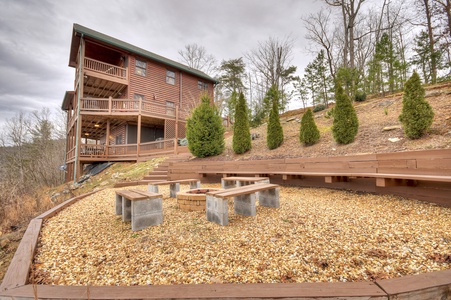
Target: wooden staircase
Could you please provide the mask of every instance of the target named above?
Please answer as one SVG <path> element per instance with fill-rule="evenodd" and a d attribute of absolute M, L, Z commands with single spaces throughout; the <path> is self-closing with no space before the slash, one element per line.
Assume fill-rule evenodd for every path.
<path fill-rule="evenodd" d="M 191 153 L 182 153 L 180 154 L 171 156 L 163 162 L 161 163 L 151 172 L 148 175 L 144 176 L 143 180 L 144 180 L 162 181 L 170 179 L 168 177 L 168 172 L 170 164 L 173 163 L 179 162 L 186 161 L 191 157 Z"/>

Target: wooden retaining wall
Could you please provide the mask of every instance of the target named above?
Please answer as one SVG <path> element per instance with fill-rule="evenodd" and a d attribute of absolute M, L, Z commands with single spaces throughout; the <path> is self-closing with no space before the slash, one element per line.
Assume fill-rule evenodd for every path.
<path fill-rule="evenodd" d="M 219 173 L 214 175 L 214 172 L 228 172 L 239 175 L 262 175 L 270 177 L 271 182 L 280 184 L 307 187 L 322 187 L 340 189 L 348 189 L 358 191 L 385 194 L 392 194 L 436 203 L 445 206 L 451 207 L 451 182 L 445 182 L 438 180 L 427 181 L 423 180 L 398 180 L 388 181 L 384 187 L 376 186 L 376 174 L 393 174 L 447 176 L 451 176 L 451 149 L 443 149 L 441 150 L 433 150 L 346 156 L 334 157 L 273 159 L 245 161 L 212 161 L 196 160 L 189 162 L 172 163 L 169 168 L 169 176 L 171 180 L 190 178 L 198 178 L 204 182 L 217 182 L 225 174 Z M 308 172 L 323 173 L 334 172 L 344 175 L 345 180 L 336 180 L 327 184 L 324 177 L 280 174 L 281 173 Z M 345 176 L 351 173 L 363 173 L 374 174 L 374 177 L 359 177 Z M 205 172 L 204 177 L 201 172 Z"/>

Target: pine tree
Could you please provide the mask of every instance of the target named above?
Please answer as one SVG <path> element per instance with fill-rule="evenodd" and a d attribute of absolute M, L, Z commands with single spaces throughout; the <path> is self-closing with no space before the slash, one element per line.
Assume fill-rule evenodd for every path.
<path fill-rule="evenodd" d="M 320 133 L 317 127 L 313 117 L 313 113 L 311 109 L 309 108 L 304 114 L 301 120 L 300 135 L 299 134 L 300 142 L 307 146 L 315 144 L 318 141 L 320 137 Z"/>
<path fill-rule="evenodd" d="M 224 129 L 222 125 L 222 121 L 216 108 L 212 106 L 210 98 L 206 94 L 201 97 L 201 104 L 195 108 L 192 114 L 187 121 L 187 131 L 186 133 L 188 141 L 188 148 L 192 154 L 198 157 L 204 157 L 217 155 L 223 152 L 225 146 L 224 139 Z"/>
<path fill-rule="evenodd" d="M 251 144 L 251 138 L 249 125 L 248 114 L 248 110 L 244 96 L 242 92 L 239 95 L 238 102 L 235 109 L 235 117 L 233 141 L 233 151 L 237 154 L 241 154 L 251 149 L 252 145 Z"/>
<path fill-rule="evenodd" d="M 357 135 L 359 124 L 356 112 L 348 95 L 346 95 L 340 83 L 338 81 L 335 86 L 335 93 L 336 105 L 334 109 L 334 118 L 332 130 L 335 141 L 340 144 L 348 144 L 354 141 L 356 135 Z"/>
<path fill-rule="evenodd" d="M 270 150 L 278 148 L 282 143 L 284 138 L 282 126 L 281 126 L 279 117 L 278 100 L 278 92 L 275 86 L 272 86 L 267 93 L 267 97 L 271 98 L 272 103 L 272 107 L 269 118 L 267 130 L 267 145 Z"/>
<path fill-rule="evenodd" d="M 425 91 L 421 84 L 420 78 L 416 70 L 407 82 L 406 82 L 404 91 L 402 111 L 399 118 L 404 127 L 404 132 L 409 139 L 417 139 L 424 135 L 425 132 L 429 129 L 432 124 L 434 116 L 434 113 L 431 106 L 425 99 Z"/>

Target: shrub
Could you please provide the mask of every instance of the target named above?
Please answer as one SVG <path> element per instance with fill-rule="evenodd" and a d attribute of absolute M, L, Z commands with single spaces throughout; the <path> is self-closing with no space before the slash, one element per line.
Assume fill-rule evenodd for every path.
<path fill-rule="evenodd" d="M 326 112 L 325 117 L 325 118 L 329 119 L 329 118 L 334 116 L 335 108 L 334 106 L 333 108 Z"/>
<path fill-rule="evenodd" d="M 270 112 L 268 125 L 267 130 L 267 145 L 270 150 L 278 148 L 282 143 L 284 138 L 283 134 L 283 130 L 280 122 L 278 108 L 278 92 L 274 85 L 267 91 L 267 96 L 271 99 L 272 103 L 272 108 Z"/>
<path fill-rule="evenodd" d="M 434 113 L 431 106 L 425 99 L 425 91 L 421 84 L 420 76 L 415 72 L 414 72 L 405 85 L 402 111 L 399 117 L 400 122 L 403 124 L 406 136 L 410 139 L 417 139 L 424 135 L 424 134 L 430 127 L 433 121 Z"/>
<path fill-rule="evenodd" d="M 356 92 L 355 97 L 355 101 L 358 102 L 362 102 L 366 100 L 366 93 L 363 91 L 360 90 Z"/>
<path fill-rule="evenodd" d="M 245 99 L 243 93 L 240 93 L 237 104 L 235 108 L 235 118 L 233 141 L 233 151 L 237 154 L 241 154 L 251 149 L 252 145 L 251 142 L 250 127 L 249 129 L 248 111 Z"/>
<path fill-rule="evenodd" d="M 225 146 L 224 139 L 224 129 L 222 125 L 222 120 L 216 108 L 211 105 L 211 101 L 207 94 L 201 97 L 201 102 L 199 106 L 195 108 L 192 114 L 187 121 L 187 130 L 186 134 L 188 141 L 188 148 L 192 154 L 198 157 L 204 157 L 217 155 L 223 152 Z"/>
<path fill-rule="evenodd" d="M 355 110 L 349 97 L 345 94 L 341 85 L 338 81 L 335 86 L 335 95 L 336 103 L 334 111 L 334 118 L 332 130 L 335 141 L 340 144 L 348 144 L 354 141 L 356 135 L 357 135 L 359 124 L 357 116 Z"/>
<path fill-rule="evenodd" d="M 300 135 L 299 134 L 300 142 L 307 146 L 315 144 L 319 139 L 320 137 L 320 133 L 317 127 L 313 117 L 313 113 L 311 109 L 309 108 L 305 114 L 303 116 L 301 120 Z"/>
<path fill-rule="evenodd" d="M 323 110 L 327 108 L 326 107 L 324 104 L 320 104 L 318 105 L 313 108 L 313 112 L 318 112 Z"/>

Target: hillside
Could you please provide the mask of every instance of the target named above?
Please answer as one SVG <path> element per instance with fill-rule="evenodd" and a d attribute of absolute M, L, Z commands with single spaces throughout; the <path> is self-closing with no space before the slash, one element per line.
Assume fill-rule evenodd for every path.
<path fill-rule="evenodd" d="M 434 121 L 430 130 L 425 136 L 417 140 L 410 140 L 406 138 L 398 118 L 402 108 L 402 93 L 370 99 L 359 103 L 355 103 L 355 107 L 359 121 L 359 131 L 354 142 L 348 145 L 337 145 L 333 139 L 331 130 L 333 122 L 333 118 L 326 118 L 326 113 L 334 106 L 332 105 L 326 110 L 315 113 L 315 121 L 321 133 L 320 141 L 313 146 L 305 147 L 299 143 L 299 123 L 303 113 L 302 109 L 287 112 L 280 117 L 284 132 L 284 142 L 281 147 L 269 151 L 266 145 L 266 124 L 256 128 L 251 129 L 251 133 L 259 134 L 260 137 L 252 141 L 252 150 L 242 155 L 234 154 L 232 148 L 232 137 L 230 133 L 226 139 L 226 149 L 223 154 L 207 159 L 214 160 L 244 160 L 268 158 L 297 157 L 340 156 L 358 154 L 396 152 L 429 149 L 436 149 L 451 148 L 451 82 L 448 83 L 426 87 L 426 99 L 433 108 L 435 114 Z M 395 129 L 384 131 L 385 127 L 395 127 Z"/>

